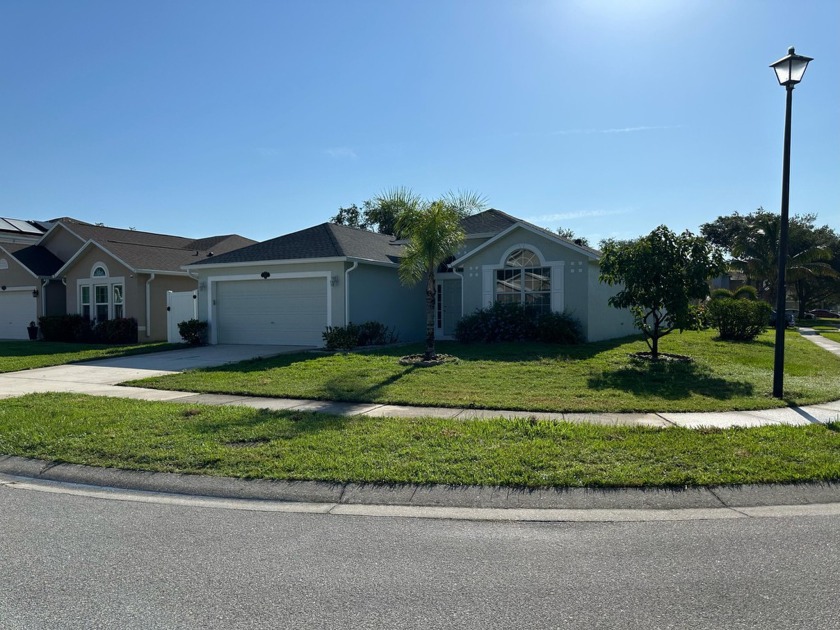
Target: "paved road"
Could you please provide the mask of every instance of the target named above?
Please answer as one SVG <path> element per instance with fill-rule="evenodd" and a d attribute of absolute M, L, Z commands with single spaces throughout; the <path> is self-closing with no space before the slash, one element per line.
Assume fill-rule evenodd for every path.
<path fill-rule="evenodd" d="M 833 629 L 840 627 L 839 516 L 638 523 L 495 523 L 257 512 L 115 501 L 0 487 L 0 629 L 77 628 L 425 628 L 736 628 Z"/>

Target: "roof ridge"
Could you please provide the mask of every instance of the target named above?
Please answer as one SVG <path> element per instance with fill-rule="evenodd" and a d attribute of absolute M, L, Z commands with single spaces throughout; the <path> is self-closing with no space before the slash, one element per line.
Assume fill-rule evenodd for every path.
<path fill-rule="evenodd" d="M 337 225 L 329 222 L 326 222 L 320 225 L 325 228 L 329 238 L 336 251 L 340 255 L 345 256 L 346 254 L 342 245 L 338 241 L 334 232 L 331 226 Z"/>

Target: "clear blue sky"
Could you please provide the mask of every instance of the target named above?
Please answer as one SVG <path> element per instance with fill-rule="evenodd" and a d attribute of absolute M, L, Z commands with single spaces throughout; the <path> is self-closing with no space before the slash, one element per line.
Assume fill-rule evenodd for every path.
<path fill-rule="evenodd" d="M 791 213 L 817 212 L 819 222 L 840 229 L 840 5 L 837 0 L 620 0 L 226 1 L 0 0 L 0 216 L 46 219 L 62 215 L 121 227 L 194 236 L 233 232 L 263 240 L 325 221 L 340 208 L 401 184 L 431 198 L 456 188 L 484 193 L 492 206 L 551 229 L 561 225 L 593 240 L 636 237 L 664 222 L 675 230 L 692 229 L 725 213 L 779 209 L 785 93 L 768 66 L 792 46 L 815 59 L 794 94 Z"/>

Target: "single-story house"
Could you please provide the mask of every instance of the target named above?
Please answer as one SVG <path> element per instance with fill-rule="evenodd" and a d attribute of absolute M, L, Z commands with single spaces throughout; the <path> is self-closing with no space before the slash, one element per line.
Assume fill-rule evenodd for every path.
<path fill-rule="evenodd" d="M 420 340 L 425 336 L 425 284 L 408 287 L 399 283 L 398 268 L 405 244 L 391 236 L 329 223 L 325 223 L 184 266 L 198 278 L 198 318 L 208 321 L 210 343 L 323 345 L 322 334 L 326 327 L 375 320 L 394 328 L 402 341 Z M 495 301 L 528 303 L 547 310 L 567 311 L 580 320 L 587 340 L 593 341 L 619 337 L 635 333 L 630 311 L 611 308 L 606 302 L 616 289 L 599 282 L 599 252 L 500 211 L 490 210 L 462 219 L 466 240 L 454 259 L 437 274 L 436 333 L 440 339 L 452 338 L 458 319 Z"/>
<path fill-rule="evenodd" d="M 94 321 L 130 316 L 137 320 L 139 341 L 165 340 L 167 336 L 167 292 L 195 291 L 199 282 L 183 268 L 190 261 L 207 258 L 249 245 L 256 241 L 236 235 L 224 235 L 198 239 L 96 225 L 66 217 L 44 222 L 28 222 L 48 229 L 33 241 L 21 242 L 18 236 L 14 242 L 0 234 L 0 338 L 25 339 L 27 324 L 42 315 L 80 314 Z"/>

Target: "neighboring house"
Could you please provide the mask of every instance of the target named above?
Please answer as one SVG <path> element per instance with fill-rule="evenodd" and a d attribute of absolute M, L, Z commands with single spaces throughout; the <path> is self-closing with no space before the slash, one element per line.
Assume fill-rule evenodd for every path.
<path fill-rule="evenodd" d="M 0 243 L 33 244 L 37 242 L 43 234 L 47 232 L 51 226 L 48 222 L 36 221 L 28 221 L 17 219 L 0 217 Z"/>
<path fill-rule="evenodd" d="M 402 340 L 415 339 L 425 323 L 423 287 L 404 287 L 399 280 L 397 271 L 403 247 L 391 236 L 329 223 L 316 226 L 188 265 L 187 269 L 199 277 L 199 318 L 209 321 L 210 343 L 302 345 L 323 345 L 322 335 L 326 327 L 375 320 L 396 328 Z"/>
<path fill-rule="evenodd" d="M 402 341 L 420 340 L 425 336 L 425 287 L 422 282 L 410 288 L 400 284 L 397 272 L 404 245 L 390 236 L 326 223 L 185 266 L 199 278 L 199 318 L 209 322 L 210 343 L 322 345 L 325 327 L 375 320 L 394 328 Z M 606 302 L 616 289 L 599 283 L 599 252 L 497 210 L 489 210 L 463 219 L 466 241 L 454 260 L 437 274 L 436 332 L 440 339 L 452 338 L 458 319 L 495 301 L 528 303 L 545 310 L 567 311 L 581 321 L 587 340 L 593 341 L 630 335 L 635 332 L 630 312 L 611 308 Z"/>
<path fill-rule="evenodd" d="M 70 218 L 61 218 L 47 222 L 52 226 L 32 244 L 0 243 L 0 338 L 26 338 L 26 325 L 40 315 L 80 314 L 94 321 L 130 316 L 138 320 L 139 341 L 167 339 L 167 292 L 195 291 L 198 281 L 182 268 L 191 261 L 240 248 L 256 242 L 237 235 L 226 235 L 200 239 L 166 235 L 94 225 Z"/>

